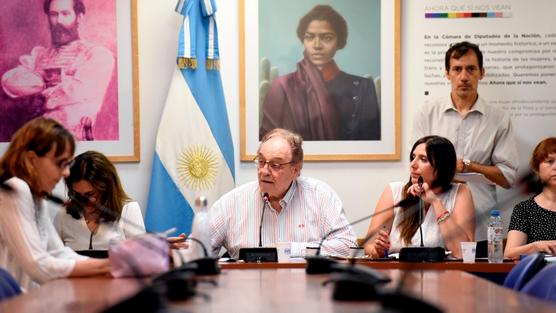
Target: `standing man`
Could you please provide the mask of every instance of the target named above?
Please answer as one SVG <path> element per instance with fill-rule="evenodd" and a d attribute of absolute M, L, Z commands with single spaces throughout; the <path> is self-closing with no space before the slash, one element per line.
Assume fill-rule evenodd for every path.
<path fill-rule="evenodd" d="M 311 178 L 299 177 L 303 164 L 302 136 L 284 129 L 273 129 L 263 137 L 255 159 L 258 173 L 258 180 L 236 188 L 225 195 L 214 204 L 210 211 L 212 222 L 212 244 L 213 254 L 217 254 L 221 247 L 225 247 L 232 258 L 238 258 L 240 248 L 259 246 L 259 229 L 261 229 L 261 246 L 271 246 L 278 242 L 319 243 L 324 236 L 334 229 L 338 229 L 325 240 L 322 246 L 323 253 L 345 256 L 349 256 L 349 247 L 355 245 L 355 235 L 345 216 L 342 203 L 337 194 L 325 183 Z M 268 202 L 263 198 L 263 193 L 268 193 Z M 259 227 L 262 219 L 262 228 Z"/>
<path fill-rule="evenodd" d="M 457 157 L 456 172 L 473 172 L 480 173 L 497 185 L 508 189 L 514 182 L 518 165 L 518 160 L 510 118 L 508 114 L 502 110 L 487 104 L 485 100 L 479 97 L 477 90 L 480 80 L 484 77 L 483 58 L 482 53 L 477 45 L 464 41 L 451 46 L 446 53 L 445 60 L 445 74 L 451 85 L 451 91 L 450 96 L 422 106 L 420 110 L 415 116 L 413 134 L 413 141 L 426 135 L 439 135 L 448 138 L 455 146 Z M 475 240 L 485 240 L 487 235 L 487 220 L 485 212 L 493 207 L 496 203 L 496 189 L 494 185 L 479 183 L 468 183 L 474 202 L 476 216 L 482 217 L 476 219 Z"/>
<path fill-rule="evenodd" d="M 42 105 L 40 110 L 43 116 L 53 118 L 63 123 L 73 134 L 78 140 L 94 140 L 93 129 L 96 122 L 96 116 L 102 106 L 114 69 L 115 61 L 111 52 L 107 48 L 79 39 L 79 25 L 85 13 L 85 6 L 82 0 L 45 0 L 43 8 L 48 20 L 50 29 L 52 46 L 48 48 L 40 46 L 34 47 L 29 55 L 20 56 L 20 65 L 6 72 L 2 77 L 1 82 L 4 92 L 12 98 L 36 97 Z"/>

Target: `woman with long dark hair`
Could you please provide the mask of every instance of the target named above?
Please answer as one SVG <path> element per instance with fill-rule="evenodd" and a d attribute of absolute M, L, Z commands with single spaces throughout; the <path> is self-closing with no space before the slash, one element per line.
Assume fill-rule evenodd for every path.
<path fill-rule="evenodd" d="M 115 167 L 104 154 L 94 151 L 88 151 L 76 156 L 69 175 L 65 180 L 66 185 L 70 199 L 77 199 L 85 203 L 82 216 L 72 216 L 72 205 L 68 205 L 68 212 L 59 212 L 55 218 L 54 224 L 64 244 L 75 250 L 107 250 L 111 241 L 117 241 L 129 238 L 133 236 L 145 233 L 145 228 L 141 210 L 138 203 L 130 199 L 123 189 Z"/>
<path fill-rule="evenodd" d="M 408 183 L 398 182 L 390 183 L 383 192 L 376 206 L 376 211 L 390 207 L 401 200 L 411 196 L 419 196 L 423 202 L 422 209 L 423 218 L 422 227 L 424 245 L 428 247 L 440 246 L 452 251 L 454 257 L 461 257 L 461 241 L 474 241 L 474 209 L 471 195 L 468 188 L 464 184 L 452 183 L 455 174 L 456 158 L 455 150 L 452 144 L 448 139 L 438 136 L 427 136 L 420 139 L 413 145 L 410 155 L 410 177 Z M 414 207 L 404 208 L 399 207 L 373 217 L 367 233 L 377 233 L 365 246 L 366 253 L 374 258 L 382 257 L 386 251 L 397 252 L 403 247 L 420 245 L 419 222 L 419 212 Z M 422 176 L 422 184 L 418 181 Z"/>

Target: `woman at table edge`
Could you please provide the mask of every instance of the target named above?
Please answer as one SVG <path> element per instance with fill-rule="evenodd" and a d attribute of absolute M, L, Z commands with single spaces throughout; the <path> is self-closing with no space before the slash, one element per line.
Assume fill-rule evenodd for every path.
<path fill-rule="evenodd" d="M 0 265 L 8 270 L 16 279 L 22 288 L 26 289 L 56 278 L 87 276 L 109 273 L 110 268 L 109 259 L 92 259 L 78 255 L 73 250 L 64 246 L 48 215 L 45 197 L 50 193 L 62 177 L 67 177 L 75 149 L 75 142 L 71 133 L 55 120 L 39 117 L 27 123 L 15 133 L 0 162 L 0 180 L 4 187 L 0 191 Z"/>
<path fill-rule="evenodd" d="M 441 246 L 451 251 L 453 256 L 461 258 L 461 242 L 474 240 L 474 208 L 470 191 L 466 185 L 452 182 L 455 174 L 456 158 L 455 150 L 452 144 L 448 139 L 438 136 L 426 136 L 416 141 L 410 152 L 410 177 L 408 183 L 398 182 L 390 183 L 384 190 L 375 208 L 375 212 L 391 207 L 402 199 L 413 196 L 418 196 L 423 202 L 423 221 L 422 225 L 424 246 L 430 247 Z M 373 258 L 382 258 L 386 252 L 398 252 L 401 247 L 410 246 L 418 246 L 420 242 L 419 227 L 419 215 L 413 207 L 406 208 L 397 208 L 387 211 L 372 218 L 368 231 L 368 235 L 374 234 L 365 246 L 365 253 Z M 422 186 L 419 183 L 419 177 L 423 178 Z"/>
<path fill-rule="evenodd" d="M 515 206 L 511 217 L 506 245 L 504 255 L 506 258 L 518 259 L 520 255 L 538 252 L 545 252 L 556 256 L 556 137 L 550 137 L 541 141 L 535 148 L 532 154 L 529 164 L 531 169 L 537 176 L 542 186 L 542 191 L 529 199 L 519 203 Z"/>

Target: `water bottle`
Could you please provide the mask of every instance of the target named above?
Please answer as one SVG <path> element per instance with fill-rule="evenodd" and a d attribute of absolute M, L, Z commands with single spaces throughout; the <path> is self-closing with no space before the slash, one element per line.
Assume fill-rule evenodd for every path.
<path fill-rule="evenodd" d="M 200 241 L 207 251 L 207 256 L 211 256 L 211 241 L 210 218 L 207 206 L 207 197 L 201 196 L 195 199 L 195 205 L 196 209 L 195 215 L 193 221 L 191 237 L 192 237 Z M 190 247 L 192 250 L 192 259 L 196 259 L 205 257 L 205 253 L 203 248 L 199 242 L 194 241 L 190 241 Z"/>
<path fill-rule="evenodd" d="M 488 241 L 488 259 L 489 263 L 503 263 L 503 225 L 499 210 L 492 210 L 490 216 L 488 226 L 488 233 L 487 237 Z"/>

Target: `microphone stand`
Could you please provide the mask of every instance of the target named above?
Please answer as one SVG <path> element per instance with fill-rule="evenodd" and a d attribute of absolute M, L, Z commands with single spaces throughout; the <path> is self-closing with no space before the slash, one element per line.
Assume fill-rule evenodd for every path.
<path fill-rule="evenodd" d="M 258 247 L 250 248 L 240 248 L 239 253 L 239 258 L 247 262 L 255 262 L 259 263 L 264 262 L 278 262 L 278 255 L 276 247 L 263 247 L 262 242 L 262 232 L 264 217 L 266 206 L 270 206 L 269 196 L 268 192 L 264 192 L 263 197 L 263 205 L 259 228 L 259 240 Z"/>
<path fill-rule="evenodd" d="M 441 247 L 425 247 L 423 241 L 422 222 L 423 224 L 423 200 L 419 197 L 418 207 L 419 213 L 419 223 L 420 245 L 419 247 L 405 247 L 400 249 L 399 256 L 399 261 L 412 262 L 437 262 L 445 260 L 445 249 Z M 418 180 L 418 184 L 421 190 L 424 182 L 422 176 L 419 176 Z"/>
<path fill-rule="evenodd" d="M 263 199 L 264 199 L 263 203 L 263 207 L 261 217 L 259 228 L 259 247 L 262 247 L 262 231 L 264 216 L 265 211 L 266 207 L 269 203 L 269 195 L 266 191 L 263 195 Z"/>
<path fill-rule="evenodd" d="M 329 280 L 323 282 L 323 286 L 334 282 L 333 299 L 341 301 L 367 301 L 378 300 L 380 296 L 376 287 L 377 285 L 386 283 L 392 280 L 383 274 L 367 266 L 356 266 L 353 254 L 349 264 L 342 264 L 335 262 L 330 265 L 330 272 L 334 272 Z M 370 218 L 386 212 L 396 207 L 408 207 L 408 211 L 413 214 L 416 207 L 415 204 L 420 199 L 417 197 L 409 197 L 392 206 L 374 213 L 362 219 Z M 361 243 L 363 245 L 380 231 L 379 228 L 368 233 Z M 361 222 L 359 220 L 352 223 Z"/>
<path fill-rule="evenodd" d="M 218 258 L 210 257 L 206 248 L 204 244 L 199 240 L 190 236 L 188 239 L 193 241 L 200 245 L 203 249 L 204 257 L 192 260 L 184 264 L 187 268 L 195 268 L 194 272 L 198 275 L 216 275 L 221 273 L 220 267 L 218 263 Z M 181 256 L 182 255 L 178 253 Z"/>
<path fill-rule="evenodd" d="M 322 245 L 329 236 L 345 228 L 345 227 L 354 225 L 363 221 L 391 210 L 397 207 L 410 207 L 418 201 L 419 197 L 409 197 L 402 200 L 390 207 L 383 209 L 361 218 L 346 225 L 332 230 L 323 236 L 320 242 L 315 256 L 306 257 L 306 274 L 317 274 L 330 273 L 339 269 L 336 265 L 338 262 L 332 259 L 320 255 Z M 366 237 L 362 245 L 377 233 L 374 231 Z"/>

